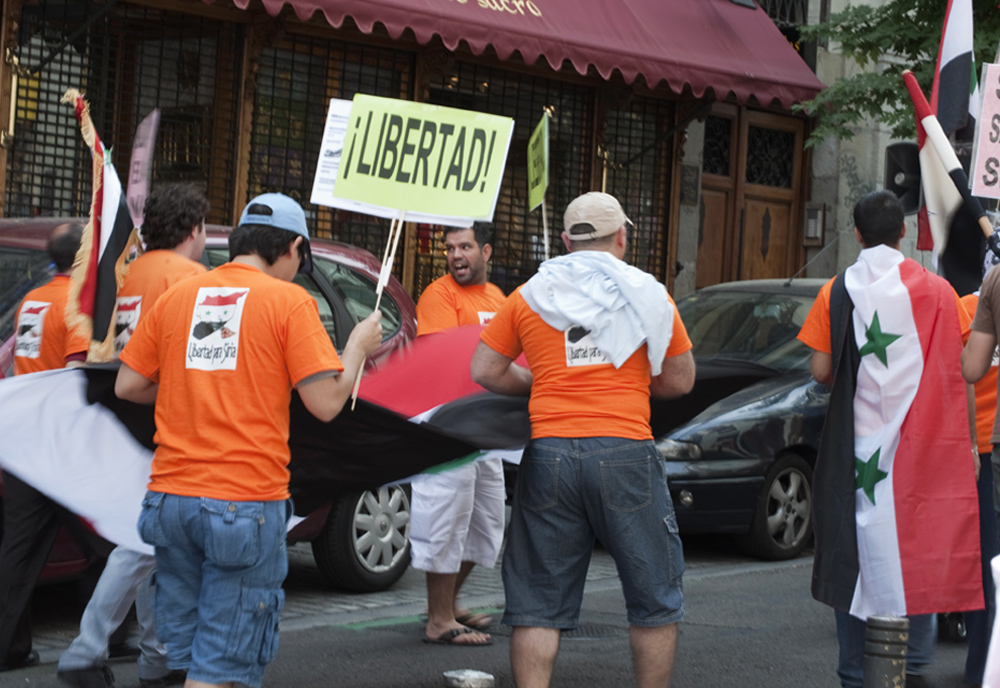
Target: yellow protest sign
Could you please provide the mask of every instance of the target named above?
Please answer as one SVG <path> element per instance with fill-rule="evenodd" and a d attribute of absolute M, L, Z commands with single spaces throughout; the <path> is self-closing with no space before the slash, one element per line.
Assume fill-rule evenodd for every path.
<path fill-rule="evenodd" d="M 544 202 L 545 194 L 548 184 L 549 141 L 548 130 L 548 114 L 544 112 L 542 118 L 534 130 L 528 142 L 528 209 L 533 210 Z"/>
<path fill-rule="evenodd" d="M 514 121 L 510 118 L 420 103 L 359 94 L 354 97 L 340 165 L 333 192 L 335 197 L 420 213 L 463 217 L 486 221 L 492 220 L 510 142 Z"/>

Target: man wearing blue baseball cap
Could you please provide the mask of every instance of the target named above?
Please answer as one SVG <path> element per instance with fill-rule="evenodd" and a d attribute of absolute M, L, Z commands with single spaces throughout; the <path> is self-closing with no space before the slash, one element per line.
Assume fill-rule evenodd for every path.
<path fill-rule="evenodd" d="M 309 411 L 325 422 L 336 416 L 346 402 L 365 357 L 382 342 L 378 310 L 355 327 L 340 357 L 320 321 L 316 301 L 301 287 L 292 283 L 297 272 L 312 269 L 305 215 L 297 202 L 282 194 L 264 194 L 250 201 L 230 239 L 230 263 L 180 283 L 163 295 L 140 323 L 122 353 L 116 392 L 120 398 L 156 405 L 157 444 L 148 491 L 138 525 L 143 540 L 154 547 L 157 561 L 156 632 L 167 647 L 169 668 L 188 670 L 188 688 L 237 684 L 260 687 L 264 670 L 277 651 L 279 618 L 284 598 L 281 586 L 288 569 L 284 534 L 291 509 L 288 488 L 289 405 L 293 386 Z"/>

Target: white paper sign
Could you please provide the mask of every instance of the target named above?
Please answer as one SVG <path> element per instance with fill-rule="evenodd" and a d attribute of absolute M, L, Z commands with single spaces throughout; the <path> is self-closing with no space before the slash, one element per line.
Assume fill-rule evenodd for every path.
<path fill-rule="evenodd" d="M 973 149 L 973 158 L 970 170 L 972 196 L 991 198 L 1000 198 L 1000 64 L 983 64 L 980 91 L 982 95 L 981 107 L 977 121 L 977 127 Z"/>

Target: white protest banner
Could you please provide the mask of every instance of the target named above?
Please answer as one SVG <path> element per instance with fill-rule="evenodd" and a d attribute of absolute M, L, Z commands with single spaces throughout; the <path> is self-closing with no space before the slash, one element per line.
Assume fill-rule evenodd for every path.
<path fill-rule="evenodd" d="M 977 120 L 978 124 L 973 147 L 973 156 L 970 168 L 971 188 L 973 196 L 992 198 L 1000 198 L 1000 64 L 983 64 L 980 91 L 982 96 L 980 113 Z"/>
<path fill-rule="evenodd" d="M 149 189 L 149 185 L 157 135 L 160 118 L 160 109 L 154 109 L 138 126 L 134 138 L 127 185 L 126 201 L 131 219 L 134 227 L 140 227 L 144 217 L 144 205 Z"/>

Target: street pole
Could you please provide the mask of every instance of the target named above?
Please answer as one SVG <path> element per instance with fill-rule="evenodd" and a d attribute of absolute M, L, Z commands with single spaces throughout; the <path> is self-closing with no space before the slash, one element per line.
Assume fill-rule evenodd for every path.
<path fill-rule="evenodd" d="M 863 682 L 864 688 L 900 688 L 905 685 L 905 680 L 908 632 L 908 618 L 882 616 L 874 616 L 867 619 Z"/>

